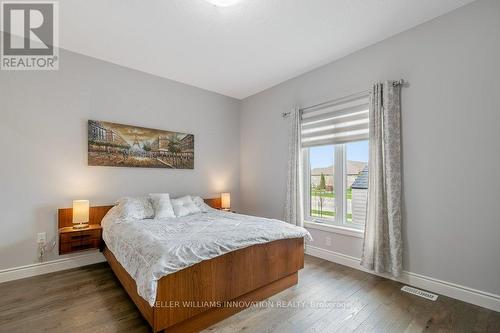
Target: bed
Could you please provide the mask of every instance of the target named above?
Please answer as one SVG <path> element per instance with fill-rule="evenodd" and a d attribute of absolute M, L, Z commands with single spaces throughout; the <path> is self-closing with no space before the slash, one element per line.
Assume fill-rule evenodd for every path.
<path fill-rule="evenodd" d="M 250 306 L 298 283 L 298 270 L 303 269 L 304 251 L 304 238 L 309 236 L 306 230 L 275 220 L 265 219 L 215 210 L 172 220 L 145 220 L 127 224 L 115 224 L 107 213 L 113 206 L 91 207 L 91 219 L 96 223 L 102 223 L 104 240 L 102 251 L 113 271 L 154 332 L 197 332 Z M 219 208 L 219 200 L 207 199 L 206 203 L 215 208 Z"/>

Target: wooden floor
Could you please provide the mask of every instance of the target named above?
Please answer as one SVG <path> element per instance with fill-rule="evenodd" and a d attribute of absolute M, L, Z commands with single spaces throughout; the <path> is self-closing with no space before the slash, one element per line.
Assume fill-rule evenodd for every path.
<path fill-rule="evenodd" d="M 500 313 L 441 296 L 435 303 L 400 291 L 401 284 L 346 267 L 315 258 L 306 255 L 305 268 L 301 271 L 298 285 L 272 297 L 260 307 L 252 307 L 209 328 L 206 332 L 390 332 L 500 332 Z M 0 284 L 0 332 L 128 332 L 149 332 L 149 328 L 114 276 L 106 263 Z"/>

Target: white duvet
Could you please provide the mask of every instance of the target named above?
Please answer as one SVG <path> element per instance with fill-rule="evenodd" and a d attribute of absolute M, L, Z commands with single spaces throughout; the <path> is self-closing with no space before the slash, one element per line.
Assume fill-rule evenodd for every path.
<path fill-rule="evenodd" d="M 107 246 L 129 274 L 136 282 L 139 294 L 153 307 L 156 298 L 157 282 L 162 277 L 208 259 L 236 250 L 257 244 L 267 243 L 275 240 L 304 237 L 310 238 L 309 232 L 305 229 L 280 221 L 213 210 L 209 212 L 193 214 L 185 217 L 162 219 L 148 219 L 129 222 L 117 223 L 112 209 L 103 219 L 103 238 Z"/>

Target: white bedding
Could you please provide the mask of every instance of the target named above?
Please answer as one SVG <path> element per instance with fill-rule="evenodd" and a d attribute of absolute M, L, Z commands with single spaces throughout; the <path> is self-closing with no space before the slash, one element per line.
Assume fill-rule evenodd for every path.
<path fill-rule="evenodd" d="M 122 223 L 115 223 L 116 217 L 112 208 L 102 221 L 104 241 L 119 262 L 136 282 L 139 294 L 153 307 L 156 297 L 157 281 L 162 277 L 208 259 L 239 249 L 276 240 L 303 237 L 310 239 L 310 234 L 306 229 L 289 224 L 282 221 L 224 212 L 213 210 L 209 212 L 195 214 L 183 217 L 162 219 L 148 219 Z"/>

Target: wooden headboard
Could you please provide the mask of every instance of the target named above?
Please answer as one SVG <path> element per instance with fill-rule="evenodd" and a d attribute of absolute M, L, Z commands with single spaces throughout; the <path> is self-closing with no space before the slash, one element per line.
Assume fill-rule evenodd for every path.
<path fill-rule="evenodd" d="M 211 207 L 217 209 L 221 209 L 221 199 L 219 196 L 218 198 L 214 198 L 204 199 L 205 203 Z"/>
<path fill-rule="evenodd" d="M 114 205 L 109 205 L 107 206 L 98 206 L 90 207 L 89 214 L 89 224 L 101 224 L 102 219 L 107 213 Z M 58 228 L 71 227 L 73 226 L 72 220 L 72 216 L 73 208 L 63 208 L 58 210 Z M 221 209 L 221 197 L 215 198 L 204 199 L 205 203 L 213 208 L 217 209 Z"/>

